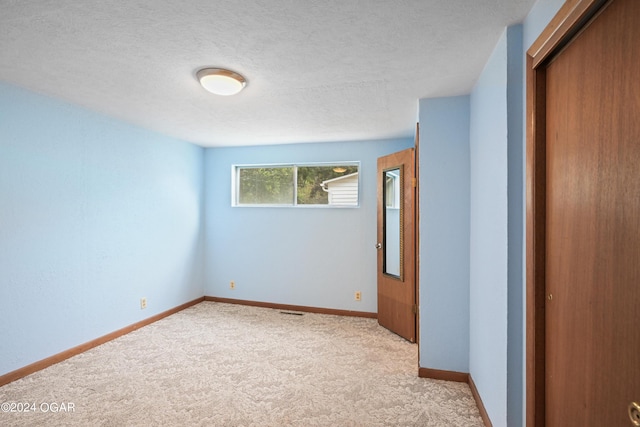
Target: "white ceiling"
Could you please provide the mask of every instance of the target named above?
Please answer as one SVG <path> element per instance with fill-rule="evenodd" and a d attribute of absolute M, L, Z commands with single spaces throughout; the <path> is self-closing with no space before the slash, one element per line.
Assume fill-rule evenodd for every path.
<path fill-rule="evenodd" d="M 0 0 L 0 80 L 59 98 L 155 131 L 206 146 L 250 145 L 276 143 L 361 140 L 414 136 L 418 99 L 469 93 L 506 25 L 521 22 L 535 0 L 89 0 Z M 204 67 L 226 67 L 245 75 L 249 83 L 243 92 L 233 97 L 219 97 L 206 92 L 195 79 L 196 70 Z"/>

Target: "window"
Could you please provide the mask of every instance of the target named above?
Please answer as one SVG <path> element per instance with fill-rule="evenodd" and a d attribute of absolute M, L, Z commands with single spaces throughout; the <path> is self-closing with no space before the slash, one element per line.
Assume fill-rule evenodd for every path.
<path fill-rule="evenodd" d="M 247 167 L 238 169 L 239 183 L 237 198 L 239 204 L 245 205 L 262 204 L 278 205 L 283 204 L 291 204 L 293 201 L 294 193 L 292 185 L 294 174 L 293 168 L 289 167 Z"/>
<path fill-rule="evenodd" d="M 359 162 L 341 162 L 337 163 L 282 165 L 252 165 L 232 166 L 233 177 L 232 182 L 233 206 L 308 206 L 351 207 L 359 205 Z"/>
<path fill-rule="evenodd" d="M 400 205 L 400 172 L 399 168 L 394 170 L 390 170 L 385 172 L 385 206 L 388 208 L 394 208 L 398 209 Z"/>

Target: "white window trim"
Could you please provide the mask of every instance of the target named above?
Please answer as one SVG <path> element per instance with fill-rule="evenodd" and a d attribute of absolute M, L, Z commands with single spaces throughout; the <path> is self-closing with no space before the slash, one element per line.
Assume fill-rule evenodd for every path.
<path fill-rule="evenodd" d="M 231 206 L 239 208 L 277 208 L 314 209 L 351 209 L 360 207 L 362 166 L 360 161 L 337 161 L 333 162 L 306 162 L 284 163 L 231 164 Z M 358 202 L 354 205 L 305 204 L 297 204 L 297 175 L 298 167 L 307 167 L 310 166 L 357 166 L 359 175 L 358 180 Z M 239 196 L 238 193 L 239 190 L 238 181 L 239 170 L 243 168 L 277 168 L 280 167 L 294 167 L 294 178 L 293 176 L 294 191 L 292 204 L 242 204 L 238 203 Z"/>

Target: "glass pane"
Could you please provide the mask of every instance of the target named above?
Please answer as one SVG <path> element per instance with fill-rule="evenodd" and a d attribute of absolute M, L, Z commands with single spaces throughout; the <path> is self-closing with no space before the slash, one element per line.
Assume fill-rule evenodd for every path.
<path fill-rule="evenodd" d="M 299 166 L 297 174 L 297 203 L 301 205 L 309 204 L 322 205 L 345 206 L 358 206 L 358 166 L 352 165 L 334 165 L 332 166 Z"/>
<path fill-rule="evenodd" d="M 294 196 L 294 167 L 266 167 L 262 168 L 238 168 L 238 204 L 272 204 L 276 205 L 283 204 L 292 205 Z"/>
<path fill-rule="evenodd" d="M 401 207 L 401 171 L 398 167 L 397 169 L 388 170 L 384 172 L 384 236 L 385 240 L 384 247 L 384 273 L 398 277 L 401 277 L 401 267 L 402 255 L 401 240 L 402 225 L 401 216 L 402 212 Z"/>

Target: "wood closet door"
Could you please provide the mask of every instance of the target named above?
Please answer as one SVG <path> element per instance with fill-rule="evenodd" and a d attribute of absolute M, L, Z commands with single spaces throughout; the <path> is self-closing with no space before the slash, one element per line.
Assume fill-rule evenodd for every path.
<path fill-rule="evenodd" d="M 628 411 L 631 402 L 640 402 L 640 0 L 613 0 L 546 66 L 546 233 L 545 278 L 546 283 L 545 368 L 545 421 L 547 426 L 632 426 Z"/>

